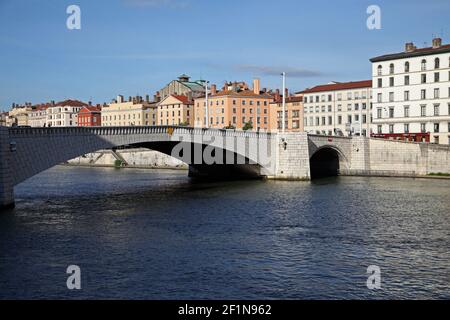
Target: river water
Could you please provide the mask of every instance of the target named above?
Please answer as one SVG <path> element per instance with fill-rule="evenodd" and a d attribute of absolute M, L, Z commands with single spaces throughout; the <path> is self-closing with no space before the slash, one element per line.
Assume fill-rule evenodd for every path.
<path fill-rule="evenodd" d="M 56 167 L 27 181 L 16 188 L 16 209 L 0 214 L 0 299 L 19 298 L 50 298 L 215 299 L 325 299 L 450 298 L 450 180 L 344 177 L 332 178 L 311 182 L 250 181 L 206 183 L 190 182 L 185 171 Z M 66 269 L 70 264 L 81 267 L 81 290 L 68 290 Z M 367 289 L 367 267 L 377 265 L 381 271 L 381 290 Z"/>

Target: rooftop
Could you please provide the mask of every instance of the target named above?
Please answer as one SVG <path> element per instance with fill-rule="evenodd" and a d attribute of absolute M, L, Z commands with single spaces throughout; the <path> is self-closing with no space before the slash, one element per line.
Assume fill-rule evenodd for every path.
<path fill-rule="evenodd" d="M 362 80 L 364 81 L 346 82 L 338 82 L 330 84 L 316 86 L 312 88 L 307 89 L 297 93 L 305 94 L 321 92 L 334 91 L 345 90 L 363 88 L 371 88 L 372 86 L 372 80 Z"/>
<path fill-rule="evenodd" d="M 407 51 L 396 53 L 383 55 L 370 59 L 371 62 L 378 62 L 392 60 L 408 58 L 415 57 L 430 55 L 450 52 L 450 44 L 445 44 L 447 45 L 442 45 L 434 47 L 418 48 L 412 47 L 411 51 Z"/>

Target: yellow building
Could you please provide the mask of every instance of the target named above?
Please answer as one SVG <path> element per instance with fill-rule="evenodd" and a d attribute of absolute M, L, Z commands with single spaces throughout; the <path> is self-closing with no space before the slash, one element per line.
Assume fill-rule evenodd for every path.
<path fill-rule="evenodd" d="M 194 125 L 198 127 L 220 128 L 251 129 L 251 130 L 270 131 L 276 129 L 276 113 L 269 107 L 274 98 L 272 95 L 260 91 L 260 81 L 256 79 L 253 85 L 253 90 L 250 90 L 245 83 L 226 83 L 221 91 L 217 92 L 215 84 L 211 86 L 211 93 L 208 99 L 208 120 L 206 117 L 206 101 L 205 97 L 195 99 L 194 106 L 194 110 L 195 118 Z"/>
<path fill-rule="evenodd" d="M 119 96 L 117 100 L 107 106 L 103 107 L 101 112 L 102 120 L 102 126 L 149 126 L 156 125 L 157 117 L 156 111 L 157 107 L 156 103 L 152 103 L 147 101 L 143 101 L 141 97 L 136 97 L 127 102 L 123 102 L 123 97 Z"/>
<path fill-rule="evenodd" d="M 24 106 L 16 106 L 11 109 L 8 114 L 9 114 L 9 121 L 8 125 L 27 126 L 29 126 L 29 120 L 28 122 L 29 115 L 33 110 L 31 104 L 27 104 Z"/>
<path fill-rule="evenodd" d="M 193 126 L 194 122 L 193 109 L 193 101 L 187 97 L 182 95 L 169 95 L 160 102 L 159 101 L 157 111 L 158 117 L 158 121 L 159 125 L 178 125 Z"/>
<path fill-rule="evenodd" d="M 304 131 L 303 101 L 303 96 L 292 96 L 286 98 L 285 111 L 285 130 L 288 132 L 300 132 Z M 283 115 L 282 108 L 282 103 L 281 98 L 271 104 L 271 107 L 276 110 L 277 118 L 277 127 L 278 131 L 282 131 L 282 119 Z"/>

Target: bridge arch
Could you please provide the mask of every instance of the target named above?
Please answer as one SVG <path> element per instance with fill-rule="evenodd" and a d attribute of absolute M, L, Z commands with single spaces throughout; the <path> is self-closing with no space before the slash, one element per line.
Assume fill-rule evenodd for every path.
<path fill-rule="evenodd" d="M 311 179 L 324 178 L 322 177 L 339 176 L 341 169 L 349 169 L 349 162 L 342 150 L 336 146 L 332 145 L 325 145 L 316 149 L 310 156 L 310 171 Z"/>

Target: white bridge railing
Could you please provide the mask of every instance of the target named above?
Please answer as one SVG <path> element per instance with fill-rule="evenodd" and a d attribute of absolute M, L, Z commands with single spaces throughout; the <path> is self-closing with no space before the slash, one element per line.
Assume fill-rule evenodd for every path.
<path fill-rule="evenodd" d="M 246 131 L 222 129 L 196 128 L 176 126 L 130 126 L 126 127 L 63 127 L 17 128 L 9 128 L 9 132 L 10 136 L 34 136 L 69 135 L 97 135 L 101 136 L 110 135 L 128 135 L 151 134 L 171 134 L 208 135 L 212 136 L 261 138 L 270 139 L 276 136 L 276 133 Z"/>

